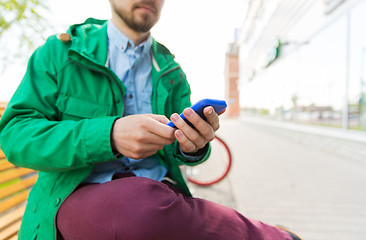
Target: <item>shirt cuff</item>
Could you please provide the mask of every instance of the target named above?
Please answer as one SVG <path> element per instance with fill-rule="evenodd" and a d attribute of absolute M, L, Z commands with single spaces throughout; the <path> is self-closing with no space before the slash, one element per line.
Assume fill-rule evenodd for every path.
<path fill-rule="evenodd" d="M 189 155 L 183 152 L 180 147 L 178 144 L 178 146 L 180 154 L 188 161 L 190 162 L 194 162 L 198 161 L 202 159 L 206 153 L 207 152 L 208 144 L 206 146 L 198 151 L 198 154 L 194 155 Z"/>

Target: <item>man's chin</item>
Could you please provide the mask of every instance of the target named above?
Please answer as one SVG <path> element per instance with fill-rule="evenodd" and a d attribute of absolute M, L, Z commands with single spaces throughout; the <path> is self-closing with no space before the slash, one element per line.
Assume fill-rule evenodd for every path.
<path fill-rule="evenodd" d="M 153 26 L 153 24 L 146 24 L 146 22 L 144 23 L 139 24 L 135 24 L 131 26 L 130 27 L 130 28 L 138 32 L 145 33 L 150 31 L 150 30 Z"/>
<path fill-rule="evenodd" d="M 155 25 L 156 21 L 151 20 L 149 17 L 145 16 L 139 16 L 133 24 L 133 29 L 140 32 L 147 32 Z"/>

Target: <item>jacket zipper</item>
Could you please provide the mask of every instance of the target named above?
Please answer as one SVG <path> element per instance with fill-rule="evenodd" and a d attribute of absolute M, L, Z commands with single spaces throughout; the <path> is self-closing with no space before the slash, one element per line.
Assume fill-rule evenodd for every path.
<path fill-rule="evenodd" d="M 162 73 L 159 77 L 155 85 L 155 90 L 156 90 L 159 83 L 162 77 L 167 74 L 180 68 L 179 64 L 178 66 L 175 67 L 170 69 L 167 71 Z M 156 113 L 158 108 L 157 103 L 158 105 L 157 100 L 157 93 L 155 91 L 155 105 Z"/>
<path fill-rule="evenodd" d="M 175 67 L 170 69 L 169 70 L 165 72 L 160 75 L 157 82 L 156 81 L 155 89 L 157 89 L 158 84 L 162 77 L 167 74 L 171 73 L 171 72 L 176 70 L 180 68 L 179 64 L 178 66 Z M 157 97 L 155 93 L 155 106 L 156 112 L 158 108 L 157 107 Z M 168 155 L 166 151 L 166 148 L 163 148 L 164 154 L 164 158 L 167 158 Z M 188 188 L 188 193 L 191 194 L 189 190 Z M 168 161 L 168 159 L 165 160 Z"/>

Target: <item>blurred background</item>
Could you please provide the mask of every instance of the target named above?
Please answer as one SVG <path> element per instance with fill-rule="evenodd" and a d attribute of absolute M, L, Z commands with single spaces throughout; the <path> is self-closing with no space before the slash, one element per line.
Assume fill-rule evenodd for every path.
<path fill-rule="evenodd" d="M 286 225 L 306 239 L 366 240 L 366 33 L 366 0 L 199 0 L 180 1 L 166 1 L 160 21 L 152 31 L 153 36 L 171 50 L 185 71 L 191 84 L 193 102 L 203 98 L 225 99 L 229 105 L 228 110 L 222 118 L 222 126 L 218 133 L 228 144 L 233 154 L 233 167 L 228 177 L 218 184 L 207 188 L 192 186 L 196 195 L 235 208 L 246 216 L 274 224 Z M 49 35 L 65 32 L 69 25 L 82 22 L 89 17 L 104 19 L 110 18 L 109 2 L 104 0 L 56 1 L 44 0 L 0 1 L 0 107 L 5 107 L 24 74 L 29 56 Z"/>
<path fill-rule="evenodd" d="M 366 33 L 363 29 L 366 22 L 366 1 L 337 0 L 289 1 L 251 1 L 248 6 L 244 21 L 234 44 L 241 49 L 237 52 L 240 57 L 240 74 L 241 106 L 247 114 L 253 114 L 266 115 L 272 118 L 325 126 L 366 131 L 366 115 Z"/>

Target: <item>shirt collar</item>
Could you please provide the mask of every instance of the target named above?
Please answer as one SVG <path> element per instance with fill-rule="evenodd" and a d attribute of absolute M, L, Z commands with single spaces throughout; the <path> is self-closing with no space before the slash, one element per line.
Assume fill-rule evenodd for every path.
<path fill-rule="evenodd" d="M 128 48 L 132 48 L 135 51 L 139 53 L 144 54 L 149 53 L 152 43 L 152 38 L 151 33 L 148 38 L 148 39 L 140 44 L 136 47 L 135 46 L 132 40 L 131 40 L 126 36 L 115 26 L 111 20 L 108 21 L 107 29 L 107 33 L 110 45 L 113 45 L 119 49 L 121 49 L 121 51 L 126 52 Z"/>

